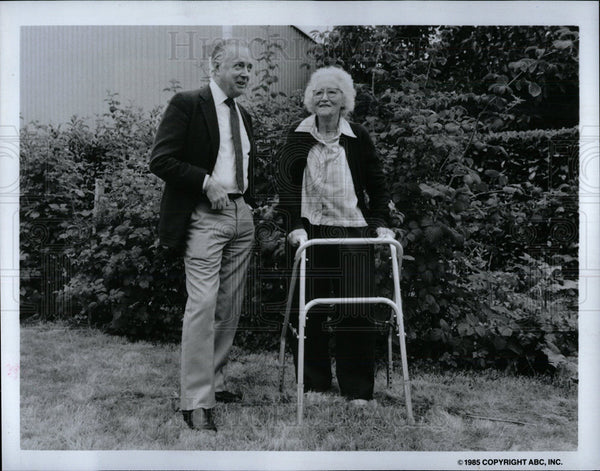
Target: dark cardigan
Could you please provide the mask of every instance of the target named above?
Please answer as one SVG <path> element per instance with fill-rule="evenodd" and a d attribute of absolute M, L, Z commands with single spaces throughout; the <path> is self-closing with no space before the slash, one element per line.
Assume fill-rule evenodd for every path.
<path fill-rule="evenodd" d="M 349 165 L 356 195 L 358 200 L 358 205 L 370 229 L 389 226 L 389 214 L 388 203 L 390 198 L 382 168 L 373 143 L 366 129 L 361 125 L 354 123 L 349 123 L 356 138 L 341 134 L 340 139 L 340 145 L 344 147 Z M 301 194 L 303 177 L 309 151 L 317 142 L 310 133 L 295 131 L 300 121 L 290 128 L 284 146 L 278 156 L 276 177 L 279 190 L 279 210 L 287 221 L 288 231 L 304 227 L 301 215 Z"/>

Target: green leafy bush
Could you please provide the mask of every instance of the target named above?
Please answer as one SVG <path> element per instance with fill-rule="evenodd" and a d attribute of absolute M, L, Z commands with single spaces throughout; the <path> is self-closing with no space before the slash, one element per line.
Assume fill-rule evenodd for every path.
<path fill-rule="evenodd" d="M 93 199 L 93 189 L 88 178 L 86 157 L 92 138 L 88 127 L 80 120 L 75 117 L 64 126 L 53 127 L 34 123 L 23 128 L 21 132 L 20 184 L 22 195 L 20 202 L 20 226 L 21 316 L 25 318 L 33 316 L 51 319 L 70 316 L 69 305 L 65 298 L 58 295 L 70 273 L 69 261 L 65 256 L 69 235 L 79 237 L 85 229 L 74 224 L 75 214 L 91 214 Z"/>
<path fill-rule="evenodd" d="M 578 131 L 574 129 L 496 133 L 475 131 L 475 118 L 466 111 L 465 102 L 478 114 L 477 101 L 485 108 L 485 97 L 452 93 L 429 93 L 417 87 L 411 92 L 386 90 L 381 96 L 371 96 L 364 120 L 371 128 L 387 170 L 393 200 L 401 222 L 397 228 L 407 254 L 403 274 L 404 306 L 412 349 L 421 355 L 432 356 L 450 364 L 467 364 L 482 367 L 492 364 L 521 370 L 538 371 L 550 365 L 551 339 L 543 334 L 553 322 L 572 317 L 576 311 L 575 291 L 564 290 L 557 293 L 563 312 L 551 320 L 543 320 L 545 306 L 538 305 L 537 315 L 523 306 L 512 306 L 513 319 L 528 319 L 533 329 L 543 333 L 523 335 L 515 329 L 516 344 L 526 347 L 520 356 L 505 349 L 485 348 L 482 339 L 466 339 L 458 343 L 457 325 L 472 325 L 472 319 L 486 319 L 497 310 L 480 304 L 484 290 L 478 289 L 479 278 L 486 276 L 505 290 L 511 284 L 502 284 L 499 280 L 514 277 L 529 261 L 531 270 L 557 256 L 563 256 L 561 276 L 567 284 L 576 279 L 578 239 L 577 182 Z M 499 344 L 497 328 L 491 325 L 479 325 L 477 335 L 483 335 L 491 345 Z M 566 356 L 572 355 L 576 343 L 575 322 L 570 322 L 570 340 L 560 344 Z M 506 291 L 505 295 L 517 299 L 532 294 Z M 382 277 L 382 287 L 388 294 L 392 292 L 388 280 Z M 389 270 L 389 261 L 381 260 L 382 269 Z M 534 363 L 525 349 L 536 354 Z"/>

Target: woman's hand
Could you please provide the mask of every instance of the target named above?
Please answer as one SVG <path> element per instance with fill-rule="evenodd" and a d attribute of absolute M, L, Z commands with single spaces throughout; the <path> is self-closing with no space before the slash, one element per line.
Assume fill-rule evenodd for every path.
<path fill-rule="evenodd" d="M 308 241 L 308 236 L 306 230 L 302 229 L 296 229 L 289 233 L 287 237 L 289 243 L 293 246 L 298 246 Z"/>
<path fill-rule="evenodd" d="M 395 235 L 394 231 L 388 228 L 384 227 L 377 227 L 376 231 L 378 238 L 388 238 L 395 239 Z"/>

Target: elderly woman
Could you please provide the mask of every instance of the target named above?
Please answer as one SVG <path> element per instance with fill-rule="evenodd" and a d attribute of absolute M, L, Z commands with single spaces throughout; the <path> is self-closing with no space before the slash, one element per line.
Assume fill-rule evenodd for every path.
<path fill-rule="evenodd" d="M 354 108 L 355 92 L 351 76 L 340 68 L 324 67 L 314 72 L 306 88 L 304 102 L 310 116 L 291 127 L 279 158 L 280 208 L 289 224 L 288 242 L 294 247 L 310 238 L 326 238 L 393 237 L 395 233 L 387 228 L 389 193 L 373 143 L 365 128 L 346 119 Z M 335 333 L 336 378 L 342 395 L 358 405 L 372 399 L 374 379 L 374 358 L 376 331 L 369 305 L 340 305 L 333 307 L 315 306 L 308 314 L 306 327 L 304 384 L 307 391 L 325 392 L 331 388 L 332 377 L 329 344 L 330 333 Z M 329 245 L 308 248 L 306 300 L 322 297 L 353 297 L 372 296 L 374 281 L 374 266 L 372 245 Z M 291 339 L 292 350 L 297 361 L 297 339 Z"/>

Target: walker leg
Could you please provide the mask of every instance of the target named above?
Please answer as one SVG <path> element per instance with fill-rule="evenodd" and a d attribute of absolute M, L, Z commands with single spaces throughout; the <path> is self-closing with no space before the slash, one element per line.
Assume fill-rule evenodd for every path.
<path fill-rule="evenodd" d="M 280 342 L 280 348 L 278 365 L 279 367 L 279 391 L 282 395 L 284 386 L 285 374 L 285 345 L 286 347 L 285 335 L 282 335 Z M 287 329 L 287 323 L 285 323 L 283 327 L 284 333 Z"/>
<path fill-rule="evenodd" d="M 297 424 L 300 425 L 302 424 L 303 416 L 303 410 L 304 388 L 303 380 L 304 374 L 304 329 L 302 325 L 300 328 L 298 342 L 298 370 L 297 393 Z"/>
<path fill-rule="evenodd" d="M 404 389 L 407 412 L 407 417 L 409 425 L 414 425 L 415 421 L 413 416 L 412 405 L 409 376 L 407 360 L 406 348 L 404 335 L 404 331 L 401 324 L 399 324 L 398 335 L 400 344 L 401 352 L 402 364 Z"/>
<path fill-rule="evenodd" d="M 407 412 L 407 420 L 410 425 L 414 425 L 415 421 L 413 416 L 410 386 L 406 348 L 402 306 L 402 300 L 400 290 L 400 269 L 402 261 L 402 253 L 397 251 L 393 245 L 390 245 L 392 260 L 392 268 L 394 283 L 394 299 L 397 309 L 393 309 L 395 314 L 401 353 L 404 389 Z"/>
<path fill-rule="evenodd" d="M 388 352 L 387 375 L 387 387 L 391 389 L 392 381 L 393 364 L 392 361 L 392 330 L 393 328 L 392 323 L 390 318 L 390 322 L 388 328 L 388 336 L 387 340 L 388 344 Z"/>
<path fill-rule="evenodd" d="M 300 278 L 299 289 L 299 310 L 298 333 L 298 350 L 297 355 L 298 359 L 297 382 L 297 424 L 302 425 L 303 413 L 304 385 L 304 366 L 305 330 L 307 313 L 305 304 L 306 294 L 306 285 L 305 281 L 306 265 L 306 257 L 302 257 L 300 264 L 300 269 L 299 274 Z"/>
<path fill-rule="evenodd" d="M 292 274 L 285 314 L 284 317 L 280 339 L 279 366 L 279 389 L 280 393 L 283 393 L 285 374 L 285 356 L 286 336 L 289 323 L 289 318 L 294 295 L 295 291 L 297 275 L 298 260 L 295 260 L 292 270 Z"/>

